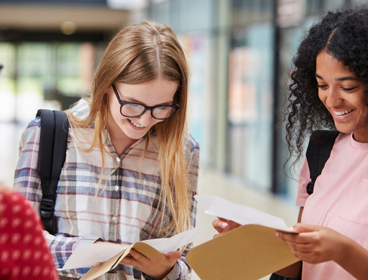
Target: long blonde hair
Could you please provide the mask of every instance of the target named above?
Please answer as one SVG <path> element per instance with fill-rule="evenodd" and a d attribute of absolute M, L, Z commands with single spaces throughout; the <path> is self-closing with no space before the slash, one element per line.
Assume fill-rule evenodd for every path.
<path fill-rule="evenodd" d="M 190 228 L 189 196 L 190 192 L 188 184 L 189 181 L 184 152 L 184 129 L 186 116 L 188 87 L 188 67 L 184 52 L 172 29 L 165 25 L 148 21 L 129 26 L 120 31 L 109 44 L 93 80 L 91 91 L 90 111 L 87 119 L 82 120 L 74 117 L 71 113 L 67 113 L 71 125 L 77 127 L 84 127 L 95 121 L 94 137 L 90 148 L 84 151 L 91 152 L 97 145 L 101 151 L 102 161 L 102 169 L 100 180 L 103 173 L 105 147 L 103 140 L 103 132 L 105 128 L 109 111 L 109 106 L 107 90 L 113 83 L 117 82 L 129 84 L 138 84 L 161 78 L 171 81 L 178 82 L 177 94 L 180 102 L 180 109 L 170 118 L 157 124 L 148 132 L 146 146 L 142 156 L 144 160 L 150 137 L 154 129 L 157 136 L 158 146 L 159 173 L 161 180 L 161 194 L 160 198 L 161 208 L 164 213 L 168 208 L 171 221 L 159 232 L 178 233 Z M 160 221 L 163 226 L 163 214 Z"/>

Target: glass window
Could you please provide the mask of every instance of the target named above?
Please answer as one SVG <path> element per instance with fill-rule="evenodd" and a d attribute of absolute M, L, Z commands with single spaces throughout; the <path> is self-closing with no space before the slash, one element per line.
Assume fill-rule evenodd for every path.
<path fill-rule="evenodd" d="M 82 96 L 89 93 L 95 69 L 100 61 L 106 45 L 102 43 L 97 44 L 87 43 L 33 43 L 25 42 L 16 44 L 8 43 L 0 43 L 0 61 L 4 66 L 4 70 L 0 78 L 0 121 L 11 121 L 16 120 L 22 122 L 28 122 L 33 119 L 36 113 L 39 108 L 67 109 Z"/>
<path fill-rule="evenodd" d="M 273 27 L 271 23 L 264 23 L 250 26 L 245 32 L 242 47 L 239 43 L 239 39 L 236 47 L 232 48 L 230 52 L 229 65 L 229 89 L 228 112 L 229 133 L 228 136 L 228 167 L 230 172 L 243 178 L 254 185 L 264 189 L 269 190 L 271 185 L 272 143 L 272 134 L 273 130 L 272 125 L 272 80 L 273 58 Z"/>

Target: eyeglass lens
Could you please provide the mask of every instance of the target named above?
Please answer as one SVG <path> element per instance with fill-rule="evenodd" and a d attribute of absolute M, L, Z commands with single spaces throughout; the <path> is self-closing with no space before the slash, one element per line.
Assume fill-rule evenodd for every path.
<path fill-rule="evenodd" d="M 126 116 L 133 117 L 141 115 L 144 112 L 145 108 L 143 105 L 137 104 L 124 104 L 121 109 L 121 113 Z M 161 106 L 153 109 L 152 114 L 155 118 L 162 119 L 168 118 L 175 112 L 175 108 L 166 106 Z"/>

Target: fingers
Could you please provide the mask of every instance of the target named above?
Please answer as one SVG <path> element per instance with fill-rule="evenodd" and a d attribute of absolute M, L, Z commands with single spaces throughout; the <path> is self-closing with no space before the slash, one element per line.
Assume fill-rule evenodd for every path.
<path fill-rule="evenodd" d="M 212 224 L 215 228 L 219 228 L 223 229 L 227 227 L 228 227 L 228 221 L 226 220 L 214 220 L 212 223 Z"/>
<path fill-rule="evenodd" d="M 298 232 L 311 232 L 320 230 L 322 228 L 319 226 L 311 225 L 299 223 L 297 223 L 297 224 L 293 226 L 294 230 Z"/>
<path fill-rule="evenodd" d="M 149 260 L 148 258 L 138 252 L 133 249 L 129 251 L 130 256 L 125 257 L 121 262 L 121 264 L 132 266 L 139 268 L 142 265 Z"/>
<path fill-rule="evenodd" d="M 168 254 L 165 254 L 165 256 L 171 260 L 174 260 L 175 262 L 182 257 L 181 253 L 177 251 L 174 251 Z"/>
<path fill-rule="evenodd" d="M 217 216 L 218 220 L 225 222 L 231 221 L 229 220 L 224 218 L 218 217 Z"/>
<path fill-rule="evenodd" d="M 241 224 L 239 224 L 233 221 L 221 218 L 218 218 L 218 220 L 214 220 L 212 223 L 213 226 L 218 233 L 219 234 L 215 234 L 213 238 L 216 238 L 223 234 L 228 232 L 232 230 L 241 226 Z"/>
<path fill-rule="evenodd" d="M 314 232 L 305 232 L 297 234 L 289 233 L 278 231 L 274 234 L 286 242 L 290 242 L 300 244 L 308 244 L 313 242 L 313 240 L 317 238 L 317 232 L 313 231 Z"/>
<path fill-rule="evenodd" d="M 141 265 L 141 263 L 136 260 L 132 257 L 127 256 L 121 260 L 120 264 L 129 266 L 133 266 L 139 268 Z"/>
<path fill-rule="evenodd" d="M 141 262 L 141 263 L 148 260 L 149 259 L 145 256 L 141 254 L 133 249 L 129 251 L 131 252 L 130 253 L 133 258 L 139 262 Z"/>
<path fill-rule="evenodd" d="M 228 223 L 224 221 L 218 220 L 214 220 L 212 223 L 213 226 L 217 232 L 222 233 L 227 227 L 228 229 Z"/>

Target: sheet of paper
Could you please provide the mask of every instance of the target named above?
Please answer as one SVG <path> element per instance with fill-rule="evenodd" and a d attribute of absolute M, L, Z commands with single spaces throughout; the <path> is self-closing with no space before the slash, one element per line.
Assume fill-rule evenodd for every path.
<path fill-rule="evenodd" d="M 86 243 L 81 243 L 77 248 L 72 254 L 65 264 L 61 270 L 72 269 L 84 267 L 91 267 L 104 262 L 110 259 L 120 253 L 124 251 L 129 245 L 125 245 L 109 243 L 96 243 L 92 244 Z"/>
<path fill-rule="evenodd" d="M 284 230 L 289 230 L 285 223 L 282 219 L 268 214 L 250 207 L 234 203 L 213 195 L 196 195 L 195 198 L 201 207 L 205 210 L 205 213 L 219 217 L 227 219 L 232 220 L 242 225 L 249 224 L 256 224 L 277 229 Z"/>
<path fill-rule="evenodd" d="M 183 232 L 169 238 L 154 239 L 142 241 L 142 242 L 147 244 L 154 248 L 161 253 L 166 254 L 175 250 L 176 250 L 181 247 L 193 242 L 198 235 L 210 225 L 204 225 L 204 226 Z"/>
<path fill-rule="evenodd" d="M 65 264 L 61 270 L 78 268 L 83 267 L 91 267 L 104 262 L 121 253 L 125 250 L 124 245 L 115 244 L 111 243 L 96 243 L 94 244 L 80 244 Z M 193 242 L 198 235 L 205 229 L 209 226 L 207 225 L 201 227 L 190 230 L 171 237 L 172 238 L 166 238 L 146 240 L 142 242 L 147 244 L 154 248 L 161 253 L 166 254 L 179 248 L 183 246 Z"/>

